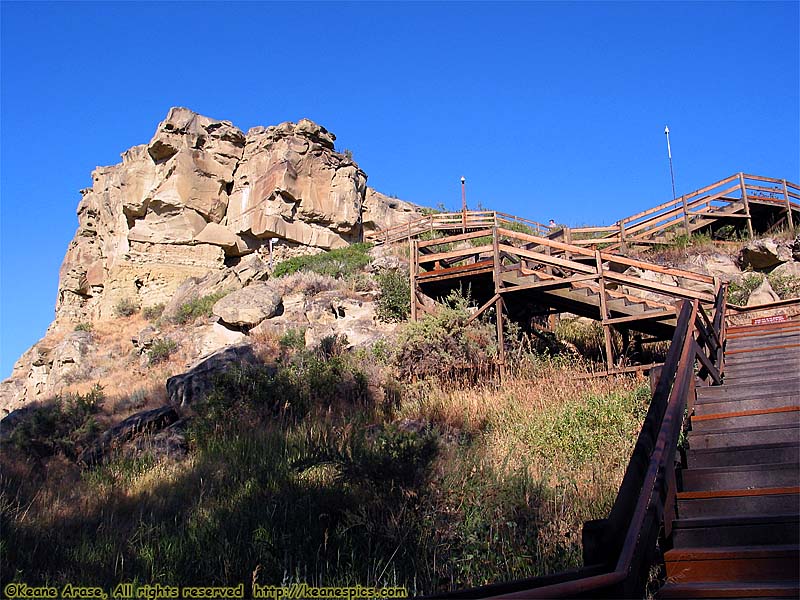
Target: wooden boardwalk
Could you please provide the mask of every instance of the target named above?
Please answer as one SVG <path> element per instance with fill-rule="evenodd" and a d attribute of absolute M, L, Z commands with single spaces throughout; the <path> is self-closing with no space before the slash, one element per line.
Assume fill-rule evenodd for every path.
<path fill-rule="evenodd" d="M 391 228 L 367 233 L 364 240 L 377 244 L 392 243 L 417 237 L 428 232 L 466 232 L 493 227 L 504 227 L 578 246 L 616 250 L 669 243 L 680 235 L 689 235 L 698 231 L 718 232 L 723 228 L 744 229 L 751 236 L 755 233 L 764 233 L 782 226 L 792 228 L 800 223 L 800 185 L 786 180 L 746 174 L 740 172 L 690 193 L 621 219 L 608 226 L 578 227 L 550 227 L 540 222 L 493 211 L 474 211 L 434 213 Z"/>
<path fill-rule="evenodd" d="M 726 351 L 724 385 L 698 388 L 684 466 L 680 471 L 677 498 L 677 520 L 673 522 L 672 549 L 665 553 L 667 583 L 657 595 L 662 598 L 800 597 L 800 322 L 791 321 L 783 323 L 729 328 Z"/>

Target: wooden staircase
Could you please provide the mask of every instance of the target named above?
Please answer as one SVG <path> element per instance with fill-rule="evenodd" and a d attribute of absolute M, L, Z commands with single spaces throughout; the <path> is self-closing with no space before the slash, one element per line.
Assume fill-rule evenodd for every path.
<path fill-rule="evenodd" d="M 673 522 L 673 548 L 665 554 L 667 582 L 657 595 L 661 598 L 751 598 L 800 596 L 800 323 L 791 321 L 779 324 L 729 328 L 725 356 L 724 385 L 698 388 L 684 466 L 680 472 L 677 499 L 677 520 Z"/>

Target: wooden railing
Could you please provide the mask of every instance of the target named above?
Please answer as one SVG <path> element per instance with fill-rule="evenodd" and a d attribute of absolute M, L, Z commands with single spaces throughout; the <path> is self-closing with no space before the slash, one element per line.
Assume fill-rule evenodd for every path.
<path fill-rule="evenodd" d="M 365 241 L 376 243 L 391 243 L 415 237 L 427 232 L 459 231 L 463 233 L 477 229 L 484 229 L 497 226 L 506 226 L 539 235 L 546 235 L 551 231 L 545 224 L 505 213 L 494 211 L 464 211 L 460 212 L 447 212 L 430 214 L 393 227 L 365 234 Z"/>
<path fill-rule="evenodd" d="M 787 226 L 794 227 L 794 217 L 791 211 L 800 212 L 800 186 L 786 180 L 738 173 L 715 183 L 621 220 L 609 226 L 568 228 L 561 229 L 559 238 L 576 245 L 591 246 L 604 245 L 609 249 L 631 246 L 663 243 L 659 236 L 668 231 L 674 230 L 687 235 L 704 225 L 704 220 L 719 218 L 742 219 L 751 237 L 753 233 L 751 205 L 767 205 L 785 210 Z"/>
<path fill-rule="evenodd" d="M 569 244 L 615 250 L 623 247 L 664 243 L 659 237 L 670 230 L 686 234 L 702 227 L 707 220 L 721 218 L 742 219 L 749 233 L 753 234 L 751 206 L 764 205 L 785 211 L 786 222 L 790 228 L 795 227 L 793 211 L 800 213 L 800 186 L 787 180 L 737 173 L 727 178 L 646 210 L 622 219 L 610 226 L 578 227 L 550 227 L 539 222 L 495 211 L 468 211 L 435 213 L 386 229 L 367 233 L 364 240 L 376 243 L 391 243 L 415 237 L 425 232 L 448 231 L 467 231 L 495 226 L 510 228 L 540 236 L 553 238 Z"/>
<path fill-rule="evenodd" d="M 708 384 L 720 382 L 724 367 L 723 352 L 725 341 L 725 285 L 717 288 L 712 316 L 707 314 L 698 301 L 681 301 L 676 329 L 644 422 L 613 507 L 608 518 L 599 522 L 590 522 L 584 532 L 584 555 L 586 566 L 575 571 L 520 581 L 497 584 L 451 593 L 446 597 L 546 598 L 588 597 L 643 598 L 651 566 L 654 562 L 659 536 L 669 537 L 675 516 L 676 481 L 675 477 L 678 441 L 687 414 L 691 414 L 694 404 L 696 380 Z"/>
<path fill-rule="evenodd" d="M 506 272 L 511 268 L 539 268 L 547 275 L 557 268 L 563 277 L 581 277 L 587 281 L 602 281 L 607 289 L 621 285 L 668 297 L 669 302 L 679 299 L 688 299 L 711 303 L 716 299 L 713 293 L 694 290 L 680 284 L 682 279 L 707 285 L 712 291 L 716 281 L 711 276 L 649 263 L 609 252 L 592 250 L 547 238 L 500 227 L 493 227 L 460 234 L 414 243 L 415 253 L 412 266 L 412 275 L 425 277 L 425 272 L 419 268 L 424 265 L 435 265 L 444 263 L 451 267 L 463 263 L 477 263 L 487 258 L 496 256 L 508 259 L 512 266 L 498 264 L 497 268 Z M 603 263 L 610 263 L 677 278 L 679 285 L 672 285 L 625 274 L 603 267 Z M 447 246 L 471 240 L 475 245 L 450 250 Z"/>

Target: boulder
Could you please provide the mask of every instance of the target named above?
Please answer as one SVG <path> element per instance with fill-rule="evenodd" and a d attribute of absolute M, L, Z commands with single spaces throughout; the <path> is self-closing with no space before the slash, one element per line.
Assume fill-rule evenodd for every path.
<path fill-rule="evenodd" d="M 228 293 L 240 289 L 242 285 L 239 279 L 232 270 L 212 271 L 201 277 L 191 277 L 186 279 L 177 289 L 168 303 L 164 307 L 163 315 L 167 318 L 174 318 L 178 313 L 183 305 L 194 301 L 202 297 L 220 293 Z"/>
<path fill-rule="evenodd" d="M 152 433 L 160 431 L 179 420 L 179 415 L 173 406 L 166 405 L 162 407 L 137 413 L 132 415 L 108 430 L 91 446 L 85 449 L 78 457 L 79 462 L 89 465 L 98 464 L 108 451 L 117 444 L 128 440 L 141 433 L 147 432 Z"/>
<path fill-rule="evenodd" d="M 251 345 L 247 343 L 242 343 L 222 349 L 196 363 L 187 372 L 169 378 L 166 384 L 167 394 L 171 405 L 185 407 L 206 397 L 213 388 L 215 378 L 230 368 L 246 364 L 252 364 L 257 361 Z"/>
<path fill-rule="evenodd" d="M 765 277 L 761 284 L 749 295 L 746 306 L 750 307 L 773 302 L 779 300 L 779 296 L 775 293 L 770 284 L 768 279 Z"/>
<path fill-rule="evenodd" d="M 238 327 L 243 327 L 248 329 L 277 314 L 281 304 L 281 296 L 268 284 L 258 282 L 227 295 L 216 303 L 213 308 L 213 314 L 219 317 L 226 324 Z"/>
<path fill-rule="evenodd" d="M 259 254 L 251 254 L 241 258 L 236 264 L 231 267 L 242 285 L 245 286 L 252 282 L 265 280 L 269 277 L 270 269 L 268 262 L 262 259 Z"/>
<path fill-rule="evenodd" d="M 785 277 L 792 277 L 800 279 L 800 262 L 792 261 L 781 264 L 774 268 L 771 272 L 771 274 L 780 276 Z"/>
<path fill-rule="evenodd" d="M 744 269 L 749 268 L 756 270 L 768 270 L 792 259 L 792 255 L 788 244 L 781 244 L 770 238 L 750 241 L 740 252 L 739 263 Z"/>
<path fill-rule="evenodd" d="M 241 343 L 247 339 L 247 336 L 241 332 L 231 330 L 219 323 L 214 323 L 197 327 L 192 330 L 188 346 L 191 350 L 192 356 L 198 358 L 207 356 L 224 347 Z"/>

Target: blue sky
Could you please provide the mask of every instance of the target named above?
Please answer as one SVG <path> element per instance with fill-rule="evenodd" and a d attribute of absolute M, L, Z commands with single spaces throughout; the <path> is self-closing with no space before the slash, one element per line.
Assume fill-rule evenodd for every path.
<path fill-rule="evenodd" d="M 543 221 L 553 218 L 567 224 L 605 224 L 671 197 L 663 128 L 670 125 L 679 195 L 740 171 L 800 181 L 800 3 L 419 3 L 16 3 L 0 3 L 0 112 L 0 376 L 8 375 L 17 356 L 42 336 L 53 315 L 59 265 L 77 226 L 75 207 L 95 165 L 116 164 L 127 147 L 148 141 L 171 105 L 182 105 L 212 117 L 230 120 L 241 129 L 309 117 L 336 133 L 338 148 L 350 148 L 375 189 L 423 204 L 460 206 L 459 177 L 467 176 L 468 202 Z"/>

